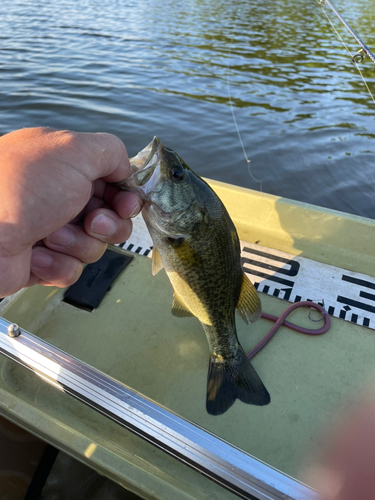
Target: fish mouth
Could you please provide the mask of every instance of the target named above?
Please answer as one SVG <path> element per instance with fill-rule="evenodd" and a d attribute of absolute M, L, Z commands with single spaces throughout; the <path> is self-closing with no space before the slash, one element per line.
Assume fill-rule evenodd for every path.
<path fill-rule="evenodd" d="M 142 150 L 135 156 L 129 159 L 131 166 L 135 172 L 142 170 L 149 166 L 149 164 L 153 163 L 152 160 L 159 146 L 161 146 L 161 143 L 158 137 L 154 136 L 153 140 Z"/>
<path fill-rule="evenodd" d="M 158 137 L 154 136 L 153 140 L 142 150 L 135 156 L 129 159 L 133 172 L 130 177 L 115 184 L 120 188 L 120 189 L 137 193 L 142 199 L 149 199 L 149 195 L 151 191 L 154 192 L 158 191 L 162 188 L 157 189 L 157 183 L 159 176 L 157 172 L 159 169 L 163 146 Z"/>

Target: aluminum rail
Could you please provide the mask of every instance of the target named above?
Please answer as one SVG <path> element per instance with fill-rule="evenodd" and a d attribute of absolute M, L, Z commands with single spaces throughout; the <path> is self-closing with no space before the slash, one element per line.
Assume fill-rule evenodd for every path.
<path fill-rule="evenodd" d="M 128 429 L 243 499 L 275 500 L 321 500 L 320 494 L 301 483 L 258 460 L 201 428 L 175 414 L 88 365 L 1 318 L 0 319 L 0 352 L 33 372 L 52 385 L 76 398 L 122 426 Z"/>

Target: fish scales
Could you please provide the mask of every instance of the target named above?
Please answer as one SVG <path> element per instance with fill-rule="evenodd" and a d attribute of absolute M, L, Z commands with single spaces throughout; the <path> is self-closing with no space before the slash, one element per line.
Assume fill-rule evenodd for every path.
<path fill-rule="evenodd" d="M 235 323 L 235 311 L 237 307 L 244 320 L 255 321 L 260 315 L 260 301 L 253 286 L 243 273 L 240 260 L 240 245 L 235 227 L 220 199 L 207 183 L 194 173 L 176 153 L 162 145 L 157 138 L 134 158 L 134 167 L 141 167 L 127 180 L 121 183 L 120 187 L 138 193 L 145 201 L 143 215 L 154 244 L 153 265 L 153 275 L 164 267 L 175 291 L 172 313 L 178 316 L 195 316 L 201 323 L 206 334 L 210 353 L 210 362 L 208 375 L 206 409 L 210 414 L 217 415 L 224 413 L 237 398 L 246 403 L 260 405 L 269 404 L 270 397 L 239 343 Z"/>

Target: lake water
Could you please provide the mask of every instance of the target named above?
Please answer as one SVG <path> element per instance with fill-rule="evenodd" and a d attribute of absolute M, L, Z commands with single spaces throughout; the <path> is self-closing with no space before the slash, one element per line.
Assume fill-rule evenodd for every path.
<path fill-rule="evenodd" d="M 0 134 L 22 127 L 43 126 L 84 131 L 107 131 L 117 135 L 125 142 L 130 156 L 134 155 L 156 135 L 167 145 L 176 150 L 198 174 L 258 190 L 262 181 L 262 191 L 370 217 L 375 217 L 375 107 L 347 53 L 314 0 L 214 0 L 123 0 L 61 0 L 54 2 L 43 0 L 0 0 Z M 336 0 L 336 7 L 371 49 L 375 49 L 375 11 L 371 2 L 362 0 Z M 368 60 L 360 65 L 371 89 L 375 92 L 375 66 Z M 328 13 L 354 54 L 357 45 L 328 9 Z M 251 177 L 237 134 L 231 111 L 229 95 L 251 168 Z"/>

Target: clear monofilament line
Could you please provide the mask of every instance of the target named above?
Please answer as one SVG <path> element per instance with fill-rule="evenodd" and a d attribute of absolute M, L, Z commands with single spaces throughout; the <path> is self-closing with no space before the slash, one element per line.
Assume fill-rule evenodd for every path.
<path fill-rule="evenodd" d="M 230 88 L 229 73 L 229 63 L 230 53 L 229 51 L 227 62 L 227 80 L 228 100 L 229 104 L 234 123 L 240 143 L 245 159 L 247 163 L 248 171 L 250 176 L 254 181 L 259 183 L 260 187 L 260 191 L 263 192 L 262 185 L 262 181 L 258 179 L 252 174 L 250 164 L 251 160 L 247 156 L 240 132 L 235 115 L 234 110 L 231 94 Z"/>

